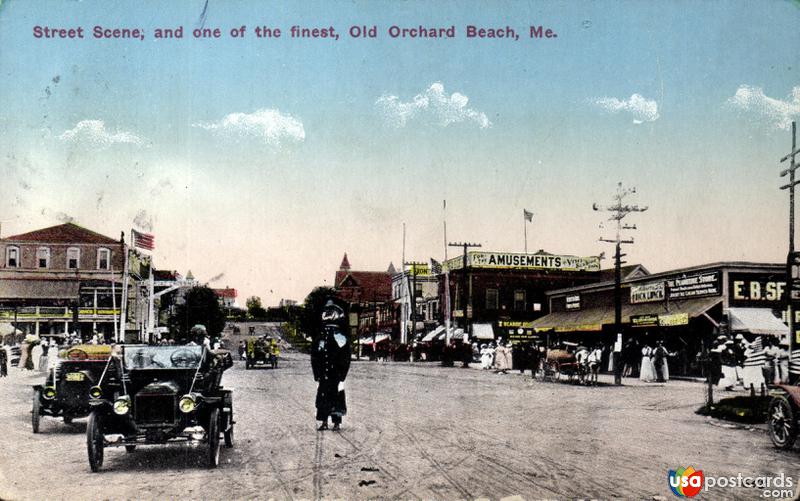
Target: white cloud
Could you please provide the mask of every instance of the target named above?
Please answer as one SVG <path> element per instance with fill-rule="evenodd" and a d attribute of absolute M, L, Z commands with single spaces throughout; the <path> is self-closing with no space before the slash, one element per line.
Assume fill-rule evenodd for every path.
<path fill-rule="evenodd" d="M 790 97 L 785 100 L 771 98 L 765 95 L 761 87 L 741 85 L 733 96 L 728 99 L 728 104 L 746 112 L 752 112 L 760 118 L 765 120 L 775 127 L 785 130 L 789 128 L 794 117 L 800 116 L 800 86 L 793 87 Z"/>
<path fill-rule="evenodd" d="M 650 100 L 636 93 L 626 100 L 622 100 L 612 97 L 606 97 L 594 99 L 592 103 L 610 112 L 615 113 L 622 111 L 628 111 L 633 116 L 633 123 L 638 124 L 645 122 L 653 122 L 659 118 L 658 103 L 654 100 Z"/>
<path fill-rule="evenodd" d="M 111 132 L 107 130 L 103 120 L 82 120 L 75 125 L 75 127 L 62 133 L 59 137 L 62 141 L 77 142 L 83 142 L 104 147 L 119 143 L 140 145 L 144 144 L 142 138 L 130 132 L 124 131 Z"/>
<path fill-rule="evenodd" d="M 302 122 L 290 115 L 275 109 L 260 109 L 250 113 L 230 113 L 217 122 L 196 123 L 191 125 L 197 127 L 217 133 L 238 136 L 254 137 L 262 140 L 266 143 L 275 146 L 279 146 L 285 142 L 302 142 L 305 138 L 305 130 Z"/>
<path fill-rule="evenodd" d="M 419 116 L 432 116 L 443 128 L 453 123 L 468 122 L 473 122 L 483 129 L 492 125 L 485 113 L 477 111 L 468 107 L 468 97 L 457 92 L 448 96 L 445 92 L 443 84 L 439 82 L 435 82 L 422 93 L 417 95 L 410 101 L 404 102 L 394 95 L 383 95 L 374 103 L 379 107 L 387 122 L 391 125 L 397 127 L 404 127 L 409 120 Z"/>

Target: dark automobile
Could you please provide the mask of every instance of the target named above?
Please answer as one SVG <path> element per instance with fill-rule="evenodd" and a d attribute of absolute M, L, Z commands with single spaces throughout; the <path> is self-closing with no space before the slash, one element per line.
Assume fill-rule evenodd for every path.
<path fill-rule="evenodd" d="M 224 389 L 221 384 L 222 372 L 233 365 L 230 353 L 224 350 L 210 350 L 204 346 L 163 346 L 129 345 L 122 348 L 118 389 L 112 399 L 98 398 L 91 402 L 93 409 L 89 417 L 87 428 L 87 448 L 91 470 L 97 472 L 102 467 L 105 447 L 125 447 L 128 452 L 134 452 L 136 446 L 196 442 L 204 443 L 209 466 L 213 468 L 219 464 L 221 434 L 227 447 L 233 447 L 233 418 L 232 391 Z"/>
<path fill-rule="evenodd" d="M 117 366 L 111 356 L 111 347 L 107 345 L 77 345 L 60 351 L 56 367 L 49 370 L 44 384 L 35 385 L 32 406 L 32 428 L 34 433 L 39 433 L 41 416 L 50 416 L 63 419 L 68 425 L 73 419 L 87 416 L 90 412 L 90 393 L 99 397 L 103 395 L 102 383 L 114 378 Z M 105 391 L 111 391 L 111 386 L 107 385 Z"/>
<path fill-rule="evenodd" d="M 800 386 L 794 386 L 786 384 L 776 385 L 772 392 L 772 397 L 767 415 L 770 436 L 775 447 L 788 450 L 792 448 L 800 432 Z"/>

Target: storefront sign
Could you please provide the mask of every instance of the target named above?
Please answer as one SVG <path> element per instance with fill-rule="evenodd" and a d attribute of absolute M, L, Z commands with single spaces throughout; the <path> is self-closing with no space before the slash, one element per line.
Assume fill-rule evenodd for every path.
<path fill-rule="evenodd" d="M 659 325 L 659 319 L 658 315 L 632 315 L 630 318 L 632 327 L 654 327 Z"/>
<path fill-rule="evenodd" d="M 538 254 L 504 253 L 473 251 L 467 253 L 467 266 L 474 268 L 499 269 L 542 270 L 577 271 L 600 271 L 600 262 L 598 256 L 584 257 L 565 255 Z M 463 268 L 463 257 L 458 257 L 447 260 L 443 265 L 450 271 Z"/>
<path fill-rule="evenodd" d="M 772 274 L 768 275 L 739 273 L 729 273 L 729 300 L 731 306 L 770 307 L 777 307 L 784 300 L 787 287 L 785 275 L 781 274 Z"/>
<path fill-rule="evenodd" d="M 720 276 L 719 272 L 711 272 L 685 276 L 667 280 L 668 299 L 684 299 L 716 295 L 721 295 Z"/>
<path fill-rule="evenodd" d="M 430 267 L 428 263 L 415 263 L 407 265 L 407 270 L 411 275 L 416 276 L 427 276 L 431 275 L 430 271 Z"/>
<path fill-rule="evenodd" d="M 673 326 L 688 325 L 689 318 L 687 313 L 679 313 L 677 314 L 673 314 L 659 315 L 658 318 L 660 326 Z"/>
<path fill-rule="evenodd" d="M 688 324 L 689 318 L 687 313 L 679 313 L 675 314 L 654 314 L 632 315 L 630 318 L 632 327 L 654 327 L 659 326 L 664 327 L 686 325 Z"/>
<path fill-rule="evenodd" d="M 498 327 L 503 328 L 525 328 L 529 329 L 533 328 L 533 321 L 524 321 L 502 320 L 498 320 Z"/>
<path fill-rule="evenodd" d="M 665 297 L 664 282 L 654 282 L 637 285 L 632 285 L 630 292 L 630 303 L 635 304 L 651 302 L 663 301 Z"/>
<path fill-rule="evenodd" d="M 580 310 L 580 295 L 572 295 L 570 296 L 566 296 L 566 310 Z"/>

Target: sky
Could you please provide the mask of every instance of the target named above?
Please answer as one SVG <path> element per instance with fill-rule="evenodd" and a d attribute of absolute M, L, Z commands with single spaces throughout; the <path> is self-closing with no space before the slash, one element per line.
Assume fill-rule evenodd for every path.
<path fill-rule="evenodd" d="M 331 285 L 345 251 L 354 270 L 385 270 L 391 262 L 444 259 L 444 221 L 449 241 L 479 242 L 486 251 L 522 252 L 525 246 L 523 208 L 535 214 L 527 227 L 528 249 L 583 256 L 613 253 L 610 245 L 597 240 L 615 236 L 605 213 L 592 211 L 592 204 L 610 205 L 618 183 L 637 190 L 625 200 L 650 209 L 624 220 L 637 226 L 625 258 L 654 272 L 724 260 L 784 262 L 788 246 L 788 202 L 778 160 L 791 150 L 791 121 L 800 118 L 800 2 L 590 1 L 583 2 L 255 1 L 186 0 L 177 2 L 1 1 L 0 16 L 0 236 L 22 233 L 70 220 L 114 238 L 133 227 L 156 235 L 155 266 L 192 274 L 215 287 L 235 287 L 243 299 L 256 294 L 269 306 L 284 298 L 302 300 L 315 285 Z M 391 38 L 389 28 L 455 27 L 455 38 Z M 515 30 L 520 39 L 467 39 L 468 26 Z M 93 27 L 141 29 L 145 39 L 96 39 Z M 290 38 L 291 26 L 335 29 L 340 39 Z M 36 28 L 83 29 L 84 39 L 35 37 Z M 184 27 L 182 39 L 155 39 L 154 29 Z M 376 38 L 351 38 L 350 26 L 376 27 Z M 256 38 L 256 26 L 282 29 L 281 38 Z M 529 27 L 552 28 L 555 38 L 529 38 Z M 194 38 L 195 28 L 220 29 L 220 38 Z M 244 36 L 230 36 L 244 25 Z"/>

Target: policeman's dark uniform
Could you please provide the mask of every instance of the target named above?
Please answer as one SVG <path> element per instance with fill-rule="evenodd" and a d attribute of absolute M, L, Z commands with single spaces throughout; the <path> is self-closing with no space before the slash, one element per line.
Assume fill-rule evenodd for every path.
<path fill-rule="evenodd" d="M 350 366 L 351 348 L 349 337 L 347 333 L 347 317 L 342 307 L 336 304 L 332 300 L 328 300 L 323 310 L 321 330 L 313 342 L 311 348 L 311 362 L 315 380 L 319 383 L 316 398 L 317 420 L 322 422 L 320 429 L 326 429 L 329 415 L 334 425 L 334 430 L 338 429 L 344 415 L 347 410 L 344 390 L 339 388 L 339 384 L 345 380 Z"/>

